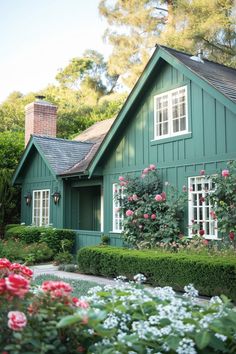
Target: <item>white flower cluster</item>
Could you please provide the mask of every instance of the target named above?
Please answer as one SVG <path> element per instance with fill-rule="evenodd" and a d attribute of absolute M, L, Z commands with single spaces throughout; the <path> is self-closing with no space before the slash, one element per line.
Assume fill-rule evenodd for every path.
<path fill-rule="evenodd" d="M 186 338 L 185 338 L 181 340 L 178 347 L 176 351 L 179 354 L 197 354 L 197 352 L 194 347 L 195 347 L 195 342 L 194 344 L 193 340 Z"/>
<path fill-rule="evenodd" d="M 139 284 L 144 283 L 147 279 L 144 275 L 140 273 L 141 274 L 136 274 L 133 278 L 135 282 Z"/>
<path fill-rule="evenodd" d="M 198 296 L 199 294 L 198 295 L 198 290 L 195 289 L 193 285 L 194 284 L 188 284 L 188 285 L 184 287 L 185 294 L 183 295 L 186 297 L 194 298 Z"/>

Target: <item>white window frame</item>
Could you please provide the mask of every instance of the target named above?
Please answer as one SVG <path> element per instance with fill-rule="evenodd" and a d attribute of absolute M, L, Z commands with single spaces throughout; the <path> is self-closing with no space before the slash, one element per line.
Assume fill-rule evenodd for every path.
<path fill-rule="evenodd" d="M 115 198 L 115 194 L 120 191 L 121 193 L 121 197 L 123 200 L 124 194 L 124 187 L 120 186 L 120 184 L 118 183 L 113 183 L 112 188 L 113 194 L 112 192 L 113 198 L 113 204 L 112 211 L 113 209 L 112 216 L 113 214 L 112 221 L 113 219 L 112 226 L 113 232 L 119 233 L 123 232 L 123 226 L 124 216 L 122 210 L 118 211 L 116 210 L 119 208 L 121 208 L 121 204 L 120 201 Z M 117 226 L 118 224 L 118 228 Z"/>
<path fill-rule="evenodd" d="M 41 190 L 33 190 L 32 211 L 32 223 L 33 225 L 41 227 L 42 226 L 49 226 L 50 222 L 50 190 L 48 189 L 43 189 Z M 44 217 L 43 213 L 43 209 L 47 210 L 45 209 L 47 208 L 43 208 L 43 193 L 48 193 L 48 210 L 47 223 L 44 223 L 43 225 L 43 217 Z M 40 196 L 39 201 L 39 216 L 38 214 L 39 223 L 36 223 L 35 213 L 34 212 L 36 207 L 35 204 L 35 199 L 36 193 L 39 193 Z"/>
<path fill-rule="evenodd" d="M 188 214 L 189 218 L 188 222 L 189 228 L 189 237 L 193 237 L 194 235 L 191 228 L 192 222 L 193 219 L 199 226 L 200 224 L 200 229 L 204 229 L 205 233 L 203 237 L 206 239 L 218 239 L 217 221 L 213 219 L 210 213 L 212 209 L 212 205 L 208 202 L 205 201 L 206 196 L 212 189 L 212 180 L 203 176 L 193 176 L 188 178 L 188 189 L 189 193 L 188 197 Z M 196 188 L 200 183 L 202 186 L 201 191 Z M 203 196 L 204 200 L 202 203 L 200 200 Z M 194 215 L 194 209 L 196 209 L 196 215 Z M 209 232 L 206 230 L 209 229 Z"/>
<path fill-rule="evenodd" d="M 165 92 L 154 96 L 154 140 L 157 140 L 172 137 L 183 135 L 188 133 L 188 94 L 187 85 L 185 85 Z M 181 91 L 179 90 L 184 90 L 185 92 L 184 97 L 185 95 L 185 130 L 183 130 L 176 132 L 173 131 L 173 121 L 175 120 L 173 117 L 173 112 L 172 95 L 175 93 Z M 158 120 L 157 110 L 156 103 L 158 98 L 164 98 L 162 97 L 167 96 L 167 107 L 166 105 L 167 113 L 167 119 L 168 120 L 164 121 L 168 123 L 168 130 L 166 134 L 158 135 L 157 128 L 160 123 Z M 175 119 L 177 120 L 178 119 L 179 121 L 179 117 Z"/>

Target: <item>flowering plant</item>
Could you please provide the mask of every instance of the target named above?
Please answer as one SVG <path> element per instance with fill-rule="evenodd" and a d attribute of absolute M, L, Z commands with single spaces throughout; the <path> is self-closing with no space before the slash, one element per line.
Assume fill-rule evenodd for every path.
<path fill-rule="evenodd" d="M 232 161 L 227 164 L 227 169 L 222 170 L 222 172 L 211 178 L 216 188 L 209 193 L 208 197 L 212 206 L 212 210 L 211 212 L 215 219 L 217 219 L 217 227 L 222 237 L 227 236 L 228 241 L 234 241 L 236 233 L 236 161 Z"/>
<path fill-rule="evenodd" d="M 142 354 L 167 353 L 190 354 L 220 352 L 229 353 L 234 352 L 236 345 L 235 325 L 236 321 L 236 310 L 225 297 L 214 297 L 208 302 L 204 304 L 197 299 L 198 292 L 191 283 L 185 287 L 185 293 L 183 297 L 177 296 L 171 287 L 159 288 L 144 288 L 140 281 L 144 280 L 140 273 L 136 278 L 137 284 L 125 282 L 124 277 L 118 277 L 116 285 L 102 287 L 96 287 L 90 290 L 84 300 L 89 303 L 100 320 L 98 325 L 86 329 L 88 337 L 96 336 L 98 340 L 89 347 L 89 353 L 105 353 L 109 354 L 116 353 L 138 353 Z M 80 309 L 76 314 L 62 319 L 59 324 L 60 328 L 71 328 L 81 322 L 81 316 L 86 314 L 90 317 L 89 310 Z"/>
<path fill-rule="evenodd" d="M 152 164 L 144 169 L 140 177 L 119 177 L 120 184 L 124 189 L 124 197 L 117 193 L 114 198 L 121 198 L 120 203 L 124 217 L 124 230 L 123 234 L 124 240 L 130 244 L 140 248 L 147 247 L 155 247 L 156 241 L 169 242 L 177 239 L 180 232 L 180 222 L 182 218 L 184 205 L 187 197 L 186 193 L 177 193 L 166 181 L 165 186 L 164 192 L 157 168 Z"/>

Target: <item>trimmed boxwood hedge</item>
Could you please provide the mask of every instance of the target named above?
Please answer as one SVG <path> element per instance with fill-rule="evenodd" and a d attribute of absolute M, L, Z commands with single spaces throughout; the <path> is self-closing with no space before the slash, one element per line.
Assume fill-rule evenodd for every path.
<path fill-rule="evenodd" d="M 69 250 L 67 246 L 67 249 L 65 250 L 72 251 L 75 240 L 76 235 L 74 231 L 65 229 L 55 229 L 51 227 L 40 227 L 28 226 L 20 225 L 16 226 L 12 225 L 14 226 L 6 229 L 5 234 L 5 238 L 8 239 L 16 238 L 28 244 L 40 242 L 45 242 L 53 252 L 55 254 L 63 251 L 62 245 L 61 241 L 67 240 L 71 241 L 71 246 Z"/>
<path fill-rule="evenodd" d="M 186 284 L 193 283 L 201 295 L 211 296 L 224 294 L 236 302 L 236 259 L 232 256 L 228 257 L 195 255 L 166 253 L 160 252 L 153 250 L 140 251 L 121 248 L 102 246 L 88 247 L 81 248 L 78 252 L 78 264 L 81 271 L 88 274 L 100 275 L 110 277 L 115 277 L 122 274 L 131 280 L 135 274 L 140 273 L 144 274 L 147 278 L 148 283 L 154 286 L 170 286 L 181 292 Z"/>

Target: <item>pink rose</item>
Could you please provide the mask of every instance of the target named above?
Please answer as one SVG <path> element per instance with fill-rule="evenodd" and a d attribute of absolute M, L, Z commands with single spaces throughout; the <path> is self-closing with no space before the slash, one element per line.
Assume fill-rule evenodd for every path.
<path fill-rule="evenodd" d="M 128 217 L 133 215 L 134 212 L 131 210 L 129 208 L 126 212 L 126 216 L 128 216 Z"/>
<path fill-rule="evenodd" d="M 159 194 L 158 194 L 155 196 L 155 200 L 159 202 L 162 201 L 162 196 Z"/>
<path fill-rule="evenodd" d="M 165 201 L 166 199 L 166 193 L 164 192 L 161 193 L 162 201 Z"/>
<path fill-rule="evenodd" d="M 119 176 L 119 181 L 125 181 L 125 178 L 123 176 Z"/>
<path fill-rule="evenodd" d="M 156 219 L 156 215 L 154 214 L 152 214 L 151 217 L 152 220 L 155 220 Z"/>
<path fill-rule="evenodd" d="M 203 244 L 207 246 L 209 243 L 209 241 L 205 239 L 202 241 Z"/>
<path fill-rule="evenodd" d="M 13 295 L 20 296 L 18 297 L 23 298 L 25 294 L 29 291 L 29 280 L 22 276 L 23 275 L 15 274 L 11 274 L 5 279 L 6 283 L 6 287 L 9 292 Z"/>
<path fill-rule="evenodd" d="M 200 170 L 200 175 L 205 175 L 205 170 Z"/>
<path fill-rule="evenodd" d="M 11 264 L 11 263 L 8 259 L 4 258 L 1 258 L 0 261 L 0 271 L 1 273 L 5 273 L 5 274 L 9 273 L 10 268 Z"/>
<path fill-rule="evenodd" d="M 145 168 L 143 171 L 144 176 L 145 175 L 148 174 L 149 170 L 149 168 Z"/>
<path fill-rule="evenodd" d="M 153 164 L 150 164 L 149 166 L 149 170 L 155 170 L 156 168 L 157 167 Z"/>
<path fill-rule="evenodd" d="M 138 196 L 135 194 L 133 194 L 132 197 L 133 201 L 137 201 L 138 200 Z"/>
<path fill-rule="evenodd" d="M 216 217 L 216 216 L 215 212 L 211 210 L 210 213 L 211 216 L 215 221 Z"/>
<path fill-rule="evenodd" d="M 149 217 L 149 214 L 146 213 L 142 216 L 146 219 L 150 218 Z"/>
<path fill-rule="evenodd" d="M 72 288 L 68 283 L 61 281 L 46 281 L 42 283 L 42 290 L 45 292 L 49 292 L 52 297 L 60 297 L 67 296 L 71 293 L 73 289 Z"/>
<path fill-rule="evenodd" d="M 88 302 L 84 301 L 86 300 L 81 300 L 75 297 L 71 299 L 73 300 L 72 301 L 76 307 L 85 308 L 83 309 L 89 308 L 89 306 Z"/>
<path fill-rule="evenodd" d="M 25 327 L 27 323 L 27 319 L 24 313 L 19 311 L 10 311 L 8 314 L 8 327 L 13 330 L 16 331 L 20 331 Z"/>
<path fill-rule="evenodd" d="M 222 170 L 222 176 L 226 178 L 227 177 L 229 176 L 229 170 L 225 169 L 226 170 Z"/>
<path fill-rule="evenodd" d="M 133 201 L 133 197 L 131 196 L 129 196 L 128 199 L 128 201 Z"/>

